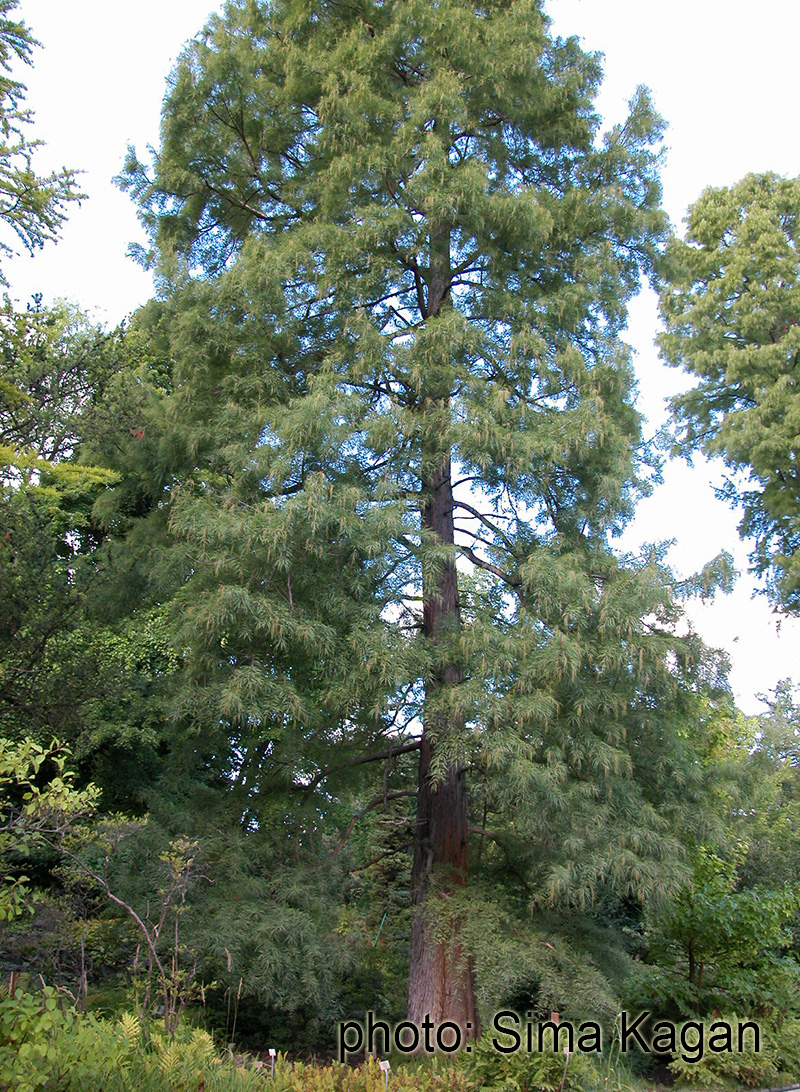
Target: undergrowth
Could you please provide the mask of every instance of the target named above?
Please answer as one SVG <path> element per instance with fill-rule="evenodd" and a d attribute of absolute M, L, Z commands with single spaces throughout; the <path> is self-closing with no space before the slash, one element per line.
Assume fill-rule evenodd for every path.
<path fill-rule="evenodd" d="M 269 1063 L 251 1056 L 220 1052 L 208 1031 L 182 1024 L 174 1036 L 167 1035 L 161 1023 L 148 1024 L 130 1012 L 111 1020 L 77 1012 L 54 987 L 45 987 L 36 993 L 16 988 L 13 993 L 0 986 L 0 1092 L 252 1092 L 386 1092 L 386 1075 L 374 1060 L 356 1066 L 291 1063 L 279 1054 L 273 1075 Z M 387 1092 L 640 1092 L 653 1090 L 653 1082 L 634 1078 L 613 1046 L 604 1058 L 577 1053 L 568 1056 L 548 1051 L 501 1053 L 487 1037 L 455 1058 L 425 1058 L 393 1062 Z M 670 1067 L 677 1082 L 699 1090 L 773 1085 L 800 1068 L 800 1023 L 786 1020 L 761 1053 L 708 1054 L 698 1063 L 673 1062 Z"/>

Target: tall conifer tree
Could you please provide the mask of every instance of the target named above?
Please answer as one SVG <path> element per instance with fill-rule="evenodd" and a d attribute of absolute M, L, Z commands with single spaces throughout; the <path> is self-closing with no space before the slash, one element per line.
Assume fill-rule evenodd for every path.
<path fill-rule="evenodd" d="M 467 874 L 468 771 L 501 772 L 488 796 L 524 844 L 537 811 L 560 825 L 549 860 L 518 859 L 540 887 L 584 899 L 603 881 L 638 891 L 655 877 L 653 863 L 675 848 L 654 805 L 674 761 L 654 695 L 673 694 L 689 658 L 669 633 L 676 614 L 657 564 L 623 565 L 609 552 L 608 537 L 623 524 L 640 486 L 640 436 L 628 350 L 620 338 L 627 306 L 666 233 L 656 172 L 661 122 L 640 90 L 624 123 L 603 134 L 592 102 L 602 76 L 598 58 L 550 34 L 540 0 L 351 0 L 232 0 L 187 49 L 173 75 L 163 114 L 161 147 L 150 168 L 130 156 L 125 178 L 150 228 L 168 302 L 176 366 L 172 424 L 184 464 L 161 481 L 173 488 L 172 530 L 186 550 L 185 647 L 194 649 L 196 717 L 228 738 L 235 774 L 261 793 L 278 779 L 328 808 L 340 773 L 420 750 L 411 886 L 415 906 L 407 1014 L 477 1028 L 474 985 L 453 907 Z"/>

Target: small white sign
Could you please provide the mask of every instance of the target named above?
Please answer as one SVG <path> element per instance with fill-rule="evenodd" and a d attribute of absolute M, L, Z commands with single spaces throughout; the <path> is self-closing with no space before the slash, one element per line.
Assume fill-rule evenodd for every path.
<path fill-rule="evenodd" d="M 389 1060 L 381 1060 L 379 1064 L 380 1069 L 387 1073 L 390 1069 L 390 1064 Z"/>

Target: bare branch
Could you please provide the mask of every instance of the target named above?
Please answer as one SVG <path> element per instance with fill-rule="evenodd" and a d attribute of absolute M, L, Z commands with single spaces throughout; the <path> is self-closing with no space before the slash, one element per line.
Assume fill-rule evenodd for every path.
<path fill-rule="evenodd" d="M 385 751 L 358 756 L 324 769 L 306 786 L 295 786 L 295 788 L 304 790 L 303 804 L 309 798 L 320 783 L 333 773 L 356 766 L 376 761 L 388 760 L 396 756 L 418 750 L 422 741 L 418 739 L 408 743 L 391 746 Z"/>
<path fill-rule="evenodd" d="M 358 812 L 354 814 L 349 823 L 345 833 L 331 855 L 335 856 L 340 852 L 348 840 L 354 828 L 357 821 L 382 804 L 386 807 L 386 805 L 389 800 L 405 797 L 417 797 L 417 790 L 403 790 L 390 793 L 383 793 L 372 800 L 362 809 Z"/>

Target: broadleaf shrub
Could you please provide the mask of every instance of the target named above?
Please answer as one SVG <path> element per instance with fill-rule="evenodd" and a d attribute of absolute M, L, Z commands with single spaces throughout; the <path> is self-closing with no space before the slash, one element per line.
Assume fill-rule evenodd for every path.
<path fill-rule="evenodd" d="M 18 1092 L 35 1092 L 48 1088 L 47 1074 L 57 1062 L 58 1040 L 72 1031 L 76 1015 L 72 1007 L 65 1006 L 58 990 L 48 986 L 36 993 L 19 988 L 11 990 L 0 985 L 0 1089 Z"/>

